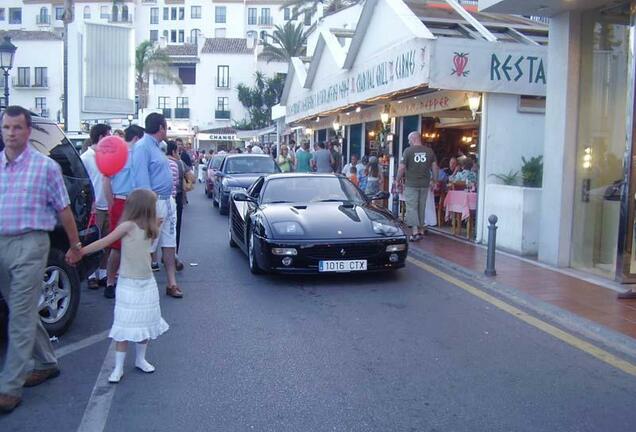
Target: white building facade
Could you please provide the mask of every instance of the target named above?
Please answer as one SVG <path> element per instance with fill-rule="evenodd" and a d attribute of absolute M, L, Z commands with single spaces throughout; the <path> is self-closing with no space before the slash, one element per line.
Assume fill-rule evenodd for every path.
<path fill-rule="evenodd" d="M 636 192 L 634 130 L 635 41 L 636 3 L 629 1 L 613 1 L 593 0 L 582 2 L 559 0 L 544 2 L 512 0 L 480 0 L 479 5 L 482 11 L 538 15 L 550 18 L 549 57 L 545 135 L 544 146 L 545 164 L 543 178 L 544 188 L 541 202 L 539 260 L 560 267 L 566 267 L 625 283 L 636 283 L 636 252 L 634 231 L 635 225 Z"/>

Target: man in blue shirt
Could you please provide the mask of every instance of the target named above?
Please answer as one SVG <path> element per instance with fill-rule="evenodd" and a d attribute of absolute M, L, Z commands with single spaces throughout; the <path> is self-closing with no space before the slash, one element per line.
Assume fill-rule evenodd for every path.
<path fill-rule="evenodd" d="M 157 113 L 151 113 L 145 119 L 145 134 L 135 145 L 132 156 L 132 167 L 133 189 L 149 189 L 157 194 L 157 217 L 162 221 L 158 238 L 153 243 L 153 252 L 161 248 L 163 262 L 165 266 L 168 282 L 166 290 L 167 295 L 176 298 L 180 298 L 184 295 L 176 283 L 176 264 L 175 260 L 176 240 L 176 202 L 172 196 L 173 180 L 167 157 L 160 148 L 160 143 L 167 137 L 167 125 L 164 115 Z"/>
<path fill-rule="evenodd" d="M 133 180 L 131 171 L 132 163 L 132 153 L 134 146 L 144 135 L 144 129 L 137 125 L 132 125 L 125 130 L 124 137 L 128 145 L 128 159 L 123 169 L 112 177 L 104 177 L 104 192 L 109 206 L 110 226 L 112 230 L 117 226 L 123 213 L 127 197 L 133 189 Z M 107 281 L 104 296 L 107 298 L 115 298 L 115 285 L 116 275 L 119 268 L 121 255 L 121 241 L 118 240 L 111 245 L 107 266 Z"/>

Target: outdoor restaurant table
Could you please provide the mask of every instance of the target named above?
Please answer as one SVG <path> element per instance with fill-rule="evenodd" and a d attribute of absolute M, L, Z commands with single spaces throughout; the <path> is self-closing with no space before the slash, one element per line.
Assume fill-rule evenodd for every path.
<path fill-rule="evenodd" d="M 456 216 L 461 215 L 461 221 L 468 219 L 467 228 L 467 237 L 470 238 L 471 232 L 470 215 L 470 211 L 476 209 L 477 203 L 477 193 L 473 192 L 449 190 L 444 200 L 445 216 L 447 221 L 451 219 L 451 214 L 453 217 L 453 235 L 461 227 L 461 223 L 457 223 Z"/>

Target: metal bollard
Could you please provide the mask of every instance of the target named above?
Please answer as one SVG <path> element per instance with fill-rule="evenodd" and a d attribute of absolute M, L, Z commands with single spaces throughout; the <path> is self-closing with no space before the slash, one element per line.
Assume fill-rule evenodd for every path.
<path fill-rule="evenodd" d="M 495 263 L 496 237 L 496 232 L 497 228 L 496 224 L 498 220 L 497 215 L 490 215 L 488 219 L 489 223 L 488 230 L 488 238 L 487 261 L 485 272 L 484 272 L 486 276 L 496 276 Z"/>

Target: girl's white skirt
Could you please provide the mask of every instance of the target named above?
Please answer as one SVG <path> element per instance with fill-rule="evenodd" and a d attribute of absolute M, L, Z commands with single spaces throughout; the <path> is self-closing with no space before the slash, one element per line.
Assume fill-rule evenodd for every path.
<path fill-rule="evenodd" d="M 154 277 L 147 279 L 134 279 L 119 277 L 116 288 L 116 298 L 113 325 L 108 336 L 116 341 L 124 341 L 139 342 L 149 339 L 154 339 L 168 330 L 169 326 L 161 316 L 158 288 Z"/>

